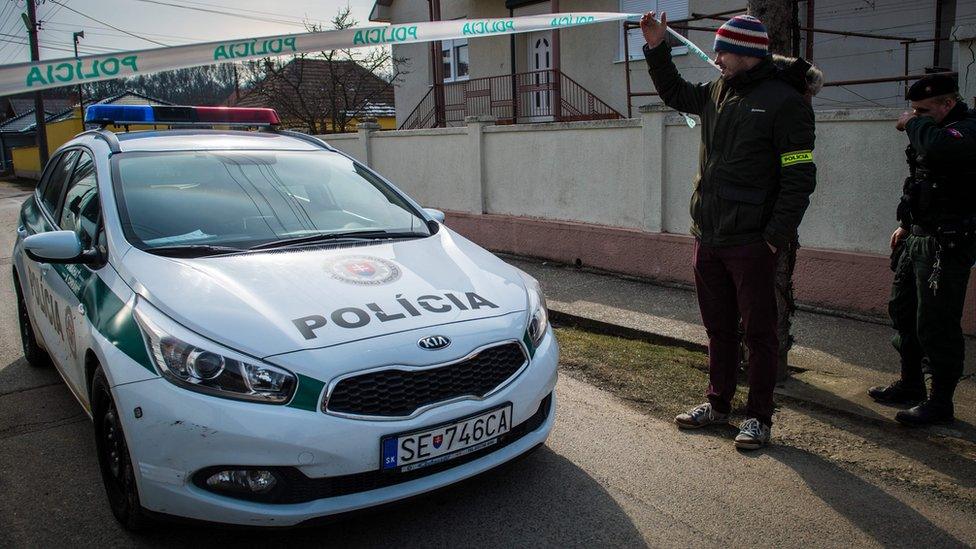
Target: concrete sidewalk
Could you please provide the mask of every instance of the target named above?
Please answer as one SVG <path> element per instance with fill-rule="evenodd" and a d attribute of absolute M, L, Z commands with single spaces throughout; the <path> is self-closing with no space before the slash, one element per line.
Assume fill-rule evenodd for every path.
<path fill-rule="evenodd" d="M 866 394 L 867 387 L 889 383 L 897 378 L 899 370 L 898 355 L 891 345 L 892 328 L 885 324 L 809 312 L 798 311 L 794 319 L 794 346 L 790 354 L 791 378 L 777 387 L 779 394 L 877 423 L 892 424 L 897 409 L 875 403 Z M 505 260 L 536 277 L 544 288 L 555 321 L 563 320 L 631 336 L 697 348 L 704 350 L 707 342 L 693 289 L 658 285 L 652 283 L 539 260 L 502 256 Z M 930 428 L 931 434 L 976 442 L 976 380 L 971 378 L 960 383 L 955 400 L 956 423 L 951 426 Z M 967 337 L 966 374 L 976 371 L 976 340 Z"/>

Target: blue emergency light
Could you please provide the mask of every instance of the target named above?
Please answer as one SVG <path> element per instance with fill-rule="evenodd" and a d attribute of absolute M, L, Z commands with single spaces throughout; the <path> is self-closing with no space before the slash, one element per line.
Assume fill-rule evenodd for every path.
<path fill-rule="evenodd" d="M 122 105 L 97 104 L 85 108 L 85 124 L 114 125 L 121 126 L 133 124 L 161 124 L 173 126 L 202 125 L 269 126 L 281 124 L 275 109 L 264 108 L 210 107 L 180 106 Z"/>

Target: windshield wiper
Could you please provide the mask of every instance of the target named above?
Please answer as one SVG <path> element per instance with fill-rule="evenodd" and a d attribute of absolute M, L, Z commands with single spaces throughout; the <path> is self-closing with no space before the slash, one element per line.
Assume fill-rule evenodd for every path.
<path fill-rule="evenodd" d="M 372 230 L 368 231 L 355 231 L 309 235 L 300 237 L 290 238 L 274 241 L 258 245 L 248 248 L 248 250 L 257 250 L 291 246 L 326 241 L 349 240 L 366 240 L 412 238 L 427 237 L 427 233 L 415 232 L 397 232 L 385 230 Z"/>
<path fill-rule="evenodd" d="M 186 245 L 174 245 L 157 247 L 144 249 L 145 252 L 169 257 L 200 257 L 245 252 L 245 249 L 232 247 L 215 245 L 188 244 Z"/>

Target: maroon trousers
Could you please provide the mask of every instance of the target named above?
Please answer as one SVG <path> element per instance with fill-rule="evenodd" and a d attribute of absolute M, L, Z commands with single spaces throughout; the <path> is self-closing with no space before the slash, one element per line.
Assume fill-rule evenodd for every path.
<path fill-rule="evenodd" d="M 776 255 L 762 242 L 742 246 L 712 247 L 703 244 L 696 239 L 693 261 L 700 312 L 709 340 L 709 384 L 707 396 L 714 409 L 722 413 L 730 413 L 732 400 L 736 390 L 739 348 L 738 327 L 741 316 L 749 355 L 748 374 L 749 391 L 747 416 L 757 418 L 766 425 L 770 425 L 773 412 L 773 393 L 776 381 L 778 356 L 777 313 L 775 294 Z"/>

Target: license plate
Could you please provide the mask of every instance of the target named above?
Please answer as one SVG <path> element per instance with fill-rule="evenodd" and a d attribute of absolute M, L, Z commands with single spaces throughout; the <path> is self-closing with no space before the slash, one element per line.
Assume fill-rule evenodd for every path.
<path fill-rule="evenodd" d="M 496 444 L 499 436 L 509 432 L 512 426 L 511 422 L 512 404 L 507 404 L 502 407 L 470 417 L 420 431 L 384 437 L 381 442 L 382 470 L 409 471 L 451 460 Z"/>

